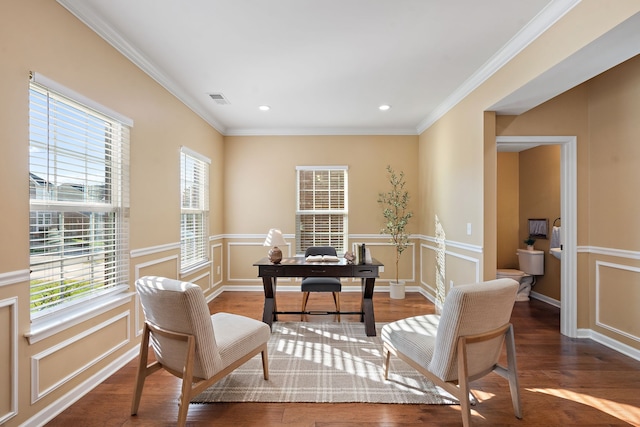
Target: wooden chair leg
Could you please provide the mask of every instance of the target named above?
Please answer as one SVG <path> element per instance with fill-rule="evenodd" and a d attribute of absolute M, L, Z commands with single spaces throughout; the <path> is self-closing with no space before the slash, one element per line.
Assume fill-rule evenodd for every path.
<path fill-rule="evenodd" d="M 457 396 L 461 405 L 461 412 L 463 424 L 463 427 L 471 427 L 470 403 L 469 396 L 470 391 L 468 377 L 468 370 L 466 350 L 466 342 L 463 336 L 458 339 L 458 376 L 459 396 Z"/>
<path fill-rule="evenodd" d="M 309 298 L 309 292 L 303 292 L 303 296 L 302 303 L 301 312 L 305 312 L 306 310 L 307 303 Z M 304 321 L 304 314 L 301 314 L 301 321 Z"/>
<path fill-rule="evenodd" d="M 193 377 L 193 366 L 195 354 L 195 340 L 193 336 L 189 336 L 188 341 L 187 340 L 188 346 L 186 362 L 183 371 L 181 393 L 179 403 L 178 419 L 177 423 L 178 427 L 182 427 L 186 426 L 187 415 L 191 396 Z"/>
<path fill-rule="evenodd" d="M 391 353 L 385 345 L 383 348 L 384 369 L 384 379 L 388 381 L 388 379 L 390 364 Z"/>
<path fill-rule="evenodd" d="M 266 343 L 261 353 L 263 371 L 263 375 L 265 380 L 269 380 L 268 355 L 268 349 Z"/>
<path fill-rule="evenodd" d="M 149 345 L 149 338 L 150 330 L 145 322 L 142 340 L 141 339 L 139 358 L 138 367 L 136 375 L 136 380 L 134 388 L 134 392 L 131 409 L 131 415 L 136 415 L 139 407 L 142 392 L 147 374 L 147 368 Z"/>
<path fill-rule="evenodd" d="M 340 322 L 340 296 L 339 292 L 333 292 L 333 297 L 337 313 L 337 321 Z"/>
<path fill-rule="evenodd" d="M 518 419 L 522 419 L 523 416 L 519 390 L 519 383 L 518 379 L 514 336 L 513 325 L 510 325 L 506 335 L 506 345 L 508 368 L 508 378 L 514 411 L 515 415 Z"/>

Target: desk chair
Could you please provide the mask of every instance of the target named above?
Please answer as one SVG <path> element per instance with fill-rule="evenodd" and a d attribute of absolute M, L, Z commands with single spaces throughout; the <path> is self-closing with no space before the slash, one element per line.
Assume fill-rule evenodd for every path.
<path fill-rule="evenodd" d="M 522 414 L 517 372 L 514 336 L 510 319 L 519 284 L 513 279 L 499 279 L 476 284 L 455 286 L 451 289 L 445 299 L 441 315 L 426 315 L 413 317 L 386 324 L 382 329 L 384 376 L 388 379 L 390 358 L 392 354 L 402 359 L 432 382 L 449 392 L 460 401 L 462 418 L 464 427 L 470 426 L 470 382 L 494 372 L 507 379 L 509 383 L 515 416 L 520 419 Z M 498 364 L 505 339 L 507 368 Z"/>
<path fill-rule="evenodd" d="M 337 320 L 340 321 L 340 301 L 339 294 L 341 291 L 341 282 L 339 278 L 329 277 L 307 277 L 302 279 L 301 288 L 303 293 L 302 306 L 301 312 L 307 311 L 306 310 L 307 303 L 309 298 L 310 292 L 332 292 L 337 314 Z M 338 256 L 335 248 L 328 246 L 318 246 L 316 247 L 309 247 L 305 252 L 305 258 L 312 255 L 329 255 Z M 304 320 L 304 314 L 301 314 L 301 320 Z"/>

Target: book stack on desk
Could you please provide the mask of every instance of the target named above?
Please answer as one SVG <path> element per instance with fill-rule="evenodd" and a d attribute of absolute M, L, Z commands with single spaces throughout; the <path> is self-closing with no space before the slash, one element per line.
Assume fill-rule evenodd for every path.
<path fill-rule="evenodd" d="M 369 248 L 366 247 L 366 244 L 362 243 L 364 244 L 357 244 L 356 247 L 356 264 L 367 264 L 372 263 L 372 259 L 371 254 Z"/>
<path fill-rule="evenodd" d="M 331 255 L 311 255 L 307 257 L 306 257 L 305 261 L 308 262 L 339 262 L 340 260 L 337 256 Z"/>

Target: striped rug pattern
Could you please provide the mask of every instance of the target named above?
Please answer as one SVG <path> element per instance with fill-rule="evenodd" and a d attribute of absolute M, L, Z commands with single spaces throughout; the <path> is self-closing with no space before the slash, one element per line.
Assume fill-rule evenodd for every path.
<path fill-rule="evenodd" d="M 305 402 L 328 403 L 353 402 L 411 404 L 458 404 L 457 400 L 427 380 L 401 360 L 393 357 L 389 380 L 384 380 L 383 373 L 382 344 L 380 337 L 366 337 L 363 323 L 340 323 L 274 322 L 269 343 L 269 380 L 263 380 L 261 359 L 258 355 L 223 379 L 192 399 L 192 403 L 235 402 Z M 375 324 L 378 334 L 384 324 Z"/>

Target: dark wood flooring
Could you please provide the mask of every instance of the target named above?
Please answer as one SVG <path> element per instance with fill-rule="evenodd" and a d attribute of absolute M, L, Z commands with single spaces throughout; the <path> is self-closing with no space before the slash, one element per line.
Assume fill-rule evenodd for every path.
<path fill-rule="evenodd" d="M 515 329 L 518 364 L 524 417 L 521 421 L 514 417 L 507 382 L 493 373 L 471 384 L 480 401 L 472 410 L 472 423 L 478 426 L 640 426 L 640 362 L 619 353 L 588 339 L 571 339 L 559 334 L 559 310 L 540 301 L 516 302 L 512 319 Z M 217 403 L 190 406 L 188 420 L 189 426 L 324 426 L 343 427 L 368 425 L 375 426 L 462 426 L 459 406 L 369 404 Z M 50 422 L 47 426 L 175 426 L 179 391 L 179 380 L 162 370 L 147 379 L 137 417 L 129 415 L 137 361 L 134 360 Z M 385 322 L 434 311 L 433 304 L 419 294 L 408 293 L 405 300 L 391 300 L 386 293 L 376 293 L 374 297 L 376 322 Z M 263 305 L 262 293 L 226 292 L 210 303 L 211 310 L 232 312 L 260 319 Z M 278 299 L 279 310 L 298 310 L 301 299 L 300 293 L 282 293 Z M 308 309 L 331 308 L 333 303 L 330 294 L 311 294 Z M 353 311 L 359 308 L 359 293 L 342 293 L 343 311 Z M 334 316 L 308 316 L 311 321 L 332 321 Z M 298 321 L 298 315 L 281 316 L 280 320 Z M 345 316 L 342 321 L 358 321 L 357 316 Z"/>

